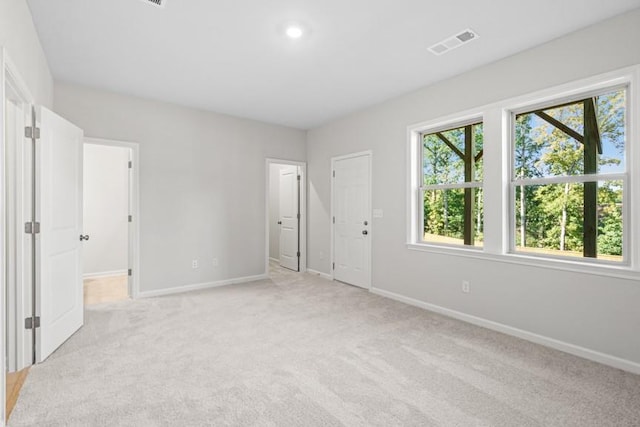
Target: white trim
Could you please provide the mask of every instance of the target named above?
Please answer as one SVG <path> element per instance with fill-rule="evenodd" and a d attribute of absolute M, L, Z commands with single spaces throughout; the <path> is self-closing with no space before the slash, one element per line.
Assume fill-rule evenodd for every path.
<path fill-rule="evenodd" d="M 94 273 L 89 273 L 83 274 L 83 279 L 91 279 L 102 278 L 127 275 L 128 274 L 128 270 L 117 270 L 115 271 L 100 272 Z"/>
<path fill-rule="evenodd" d="M 586 359 L 627 371 L 636 374 L 640 374 L 640 364 L 635 362 L 558 340 L 493 321 L 436 305 L 377 288 L 372 288 L 371 292 L 378 295 L 450 317 L 469 323 L 545 346 Z"/>
<path fill-rule="evenodd" d="M 132 180 L 130 190 L 131 205 L 130 210 L 133 220 L 129 225 L 130 229 L 128 244 L 128 248 L 131 260 L 132 275 L 129 282 L 129 295 L 132 299 L 136 299 L 140 297 L 140 285 L 141 281 L 140 260 L 140 229 L 141 225 L 140 198 L 140 154 L 139 143 L 88 137 L 84 137 L 84 143 L 88 144 L 127 148 L 131 150 L 132 160 Z"/>
<path fill-rule="evenodd" d="M 27 140 L 22 139 L 17 141 L 15 152 L 17 156 L 15 174 L 12 181 L 15 204 L 11 203 L 6 207 L 13 210 L 15 214 L 15 225 L 17 229 L 17 235 L 15 240 L 10 235 L 10 242 L 16 249 L 14 260 L 16 272 L 16 278 L 13 304 L 15 304 L 14 318 L 15 334 L 16 355 L 15 366 L 18 371 L 32 365 L 32 347 L 31 334 L 22 328 L 22 320 L 31 314 L 31 299 L 35 297 L 32 292 L 31 274 L 32 258 L 29 250 L 31 242 L 26 244 L 21 225 L 29 219 L 31 214 L 25 207 L 25 199 L 30 199 L 31 189 L 30 182 L 32 178 L 30 173 L 31 167 L 29 159 L 35 155 L 31 150 L 31 144 L 21 144 Z M 21 101 L 26 123 L 31 117 L 31 110 L 34 100 L 26 83 L 22 78 L 16 67 L 7 56 L 7 69 L 8 75 L 5 81 L 16 93 Z M 30 175 L 27 180 L 26 174 Z"/>
<path fill-rule="evenodd" d="M 552 258 L 551 256 L 539 257 L 532 254 L 517 253 L 495 254 L 484 252 L 480 248 L 456 246 L 444 246 L 440 244 L 416 243 L 405 245 L 410 250 L 434 253 L 444 255 L 450 255 L 496 262 L 520 265 L 578 273 L 636 281 L 640 280 L 640 272 L 633 270 L 626 266 L 616 263 L 596 260 L 586 264 L 580 261 L 575 261 L 567 257 L 562 257 Z"/>
<path fill-rule="evenodd" d="M 7 183 L 5 179 L 6 172 L 4 162 L 6 150 L 5 131 L 5 120 L 6 86 L 10 85 L 25 105 L 30 107 L 34 102 L 33 95 L 14 62 L 10 58 L 8 51 L 5 47 L 0 46 L 0 159 L 4 159 L 0 163 L 0 203 L 4 204 L 6 200 Z M 21 275 L 20 280 L 16 280 L 16 290 L 15 313 L 16 337 L 15 342 L 17 347 L 16 368 L 20 370 L 31 364 L 23 360 L 30 352 L 31 345 L 30 340 L 24 340 L 24 329 L 16 326 L 21 324 L 20 319 L 25 319 L 24 304 L 18 302 L 23 300 L 24 296 L 18 297 L 18 292 L 21 296 L 23 288 L 31 285 L 23 282 Z M 0 213 L 0 272 L 0 311 L 5 312 L 7 305 L 5 298 L 7 287 L 5 275 L 7 258 L 5 250 L 7 247 L 6 210 L 11 209 L 15 210 L 16 206 L 12 203 L 6 206 Z M 0 316 L 0 322 L 2 349 L 0 356 L 0 398 L 2 402 L 6 401 L 6 354 L 7 342 L 5 316 Z M 4 403 L 0 409 L 0 426 L 4 426 L 6 415 Z M 16 189 L 21 188 L 22 176 L 17 176 L 12 181 Z M 16 254 L 16 264 L 20 269 L 24 261 L 20 254 Z M 16 224 L 24 223 L 24 218 L 16 217 Z M 16 172 L 22 172 L 21 168 Z"/>
<path fill-rule="evenodd" d="M 22 77 L 18 70 L 18 68 L 11 59 L 6 49 L 2 49 L 3 53 L 4 61 L 3 69 L 11 78 L 4 81 L 2 90 L 4 94 L 4 84 L 8 83 L 12 84 L 12 88 L 17 91 L 19 95 L 23 100 L 25 102 L 32 104 L 34 103 L 34 99 L 25 80 Z"/>
<path fill-rule="evenodd" d="M 307 273 L 312 275 L 316 275 L 328 280 L 333 280 L 333 277 L 329 274 L 325 273 L 315 270 L 311 269 L 307 269 Z"/>
<path fill-rule="evenodd" d="M 18 68 L 11 59 L 6 48 L 0 46 L 0 159 L 4 159 L 0 163 L 0 203 L 5 204 L 8 188 L 12 185 L 12 193 L 16 196 L 0 211 L 0 272 L 0 310 L 4 313 L 9 306 L 10 310 L 6 314 L 11 316 L 11 323 L 6 325 L 6 316 L 0 316 L 1 343 L 0 366 L 1 364 L 0 397 L 3 403 L 6 399 L 6 369 L 8 364 L 6 358 L 6 349 L 11 345 L 13 357 L 11 365 L 18 371 L 31 365 L 31 340 L 26 338 L 27 334 L 22 326 L 27 314 L 24 300 L 31 295 L 31 282 L 25 283 L 24 271 L 25 263 L 31 259 L 25 259 L 21 227 L 25 221 L 22 203 L 24 164 L 18 162 L 25 154 L 26 145 L 18 143 L 15 148 L 18 159 L 14 159 L 16 168 L 13 176 L 8 181 L 5 166 L 7 147 L 5 137 L 6 126 L 5 119 L 5 105 L 8 98 L 7 87 L 16 95 L 24 110 L 30 114 L 34 99 Z M 9 254 L 5 251 L 9 246 L 16 249 L 11 262 L 15 263 L 16 275 L 12 284 L 15 288 L 11 294 L 11 301 L 7 301 L 8 287 L 5 275 Z M 13 231 L 8 234 L 6 223 L 8 211 L 12 211 L 15 217 L 15 225 L 18 229 L 18 238 L 14 239 Z M 4 425 L 5 409 L 4 404 L 0 411 L 0 425 Z M 11 327 L 11 341 L 6 333 L 8 327 Z M 29 288 L 29 294 L 24 294 L 25 288 Z M 22 131 L 18 130 L 18 136 Z"/>
<path fill-rule="evenodd" d="M 270 257 L 269 256 L 269 261 L 275 262 L 279 263 L 279 259 L 278 258 Z"/>
<path fill-rule="evenodd" d="M 363 151 L 351 153 L 344 155 L 337 156 L 331 157 L 332 161 L 338 161 L 368 155 L 372 155 L 372 150 L 366 150 L 364 151 Z"/>
<path fill-rule="evenodd" d="M 7 53 L 4 47 L 0 51 L 1 54 L 0 59 L 1 70 L 0 81 L 0 100 L 2 103 L 0 106 L 0 159 L 4 159 L 0 162 L 0 201 L 4 206 L 6 198 L 5 165 L 4 161 L 5 157 L 5 108 L 6 100 L 5 96 L 6 66 L 6 61 Z M 2 349 L 0 356 L 0 371 L 1 375 L 0 384 L 0 399 L 3 404 L 0 410 L 0 426 L 4 427 L 6 415 L 5 413 L 6 391 L 6 347 L 7 343 L 6 328 L 6 316 L 0 316 L 0 334 L 2 345 Z M 5 301 L 6 287 L 5 273 L 6 269 L 6 259 L 7 255 L 5 251 L 7 244 L 5 220 L 6 210 L 6 206 L 0 213 L 0 271 L 3 271 L 0 275 L 0 309 L 4 314 L 7 307 L 7 302 Z"/>
<path fill-rule="evenodd" d="M 560 176 L 540 178 L 529 178 L 513 179 L 511 183 L 512 187 L 525 186 L 546 185 L 570 183 L 581 183 L 605 181 L 626 181 L 628 177 L 628 173 L 603 173 L 601 174 L 588 174 L 582 175 Z"/>
<path fill-rule="evenodd" d="M 625 188 L 627 190 L 623 197 L 630 199 L 630 203 L 626 203 L 626 208 L 622 215 L 628 219 L 626 226 L 629 228 L 628 238 L 624 244 L 623 250 L 630 254 L 629 260 L 633 269 L 640 270 L 640 224 L 637 217 L 640 207 L 640 149 L 635 143 L 627 143 L 627 167 L 630 172 L 628 184 Z M 627 141 L 638 142 L 640 139 L 640 66 L 635 66 L 627 71 L 631 74 L 630 81 L 627 91 L 629 100 L 627 115 L 625 119 L 628 125 L 628 132 Z M 636 218 L 631 214 L 635 212 Z"/>
<path fill-rule="evenodd" d="M 486 108 L 473 108 L 457 113 L 449 114 L 445 116 L 434 119 L 421 122 L 408 126 L 408 129 L 413 133 L 417 133 L 418 135 L 428 133 L 433 133 L 450 129 L 454 129 L 472 124 L 483 122 L 484 115 L 483 110 Z"/>
<path fill-rule="evenodd" d="M 368 156 L 369 160 L 369 205 L 367 211 L 368 215 L 369 231 L 368 265 L 369 269 L 366 289 L 372 290 L 372 252 L 374 232 L 374 225 L 372 219 L 373 193 L 373 153 L 371 149 L 339 156 L 335 156 L 331 158 L 330 179 L 331 184 L 330 195 L 331 199 L 330 214 L 330 269 L 331 272 L 328 276 L 329 280 L 334 280 L 335 276 L 333 266 L 335 262 L 335 253 L 334 249 L 335 233 L 335 225 L 332 219 L 335 215 L 334 208 L 334 180 L 335 162 L 358 157 Z"/>
<path fill-rule="evenodd" d="M 637 65 L 617 70 L 612 71 L 548 88 L 538 91 L 521 95 L 500 101 L 493 104 L 508 111 L 513 114 L 519 114 L 531 111 L 551 108 L 555 105 L 573 102 L 593 96 L 601 94 L 603 90 L 615 90 L 627 86 L 631 80 L 633 75 L 636 71 Z"/>
<path fill-rule="evenodd" d="M 416 215 L 418 208 L 418 203 L 421 193 L 420 188 L 423 184 L 420 180 L 422 176 L 422 161 L 416 153 L 417 147 L 420 142 L 420 138 L 419 125 L 407 127 L 406 163 L 407 169 L 405 186 L 406 192 L 405 199 L 408 217 L 406 223 L 406 241 L 408 245 L 421 240 L 417 231 L 421 229 L 420 220 L 422 214 Z"/>
<path fill-rule="evenodd" d="M 265 251 L 265 275 L 269 275 L 269 243 L 270 236 L 269 229 L 270 220 L 269 216 L 270 210 L 270 168 L 271 164 L 291 165 L 299 167 L 300 175 L 300 198 L 299 202 L 300 206 L 300 243 L 299 247 L 300 255 L 300 265 L 299 272 L 306 272 L 307 262 L 307 162 L 270 158 L 266 158 L 265 161 Z M 279 263 L 279 258 L 275 260 Z"/>
<path fill-rule="evenodd" d="M 426 185 L 419 188 L 419 190 L 423 192 L 426 191 L 431 191 L 435 190 L 437 191 L 458 189 L 475 188 L 483 188 L 483 181 L 473 181 L 471 182 L 465 182 L 446 184 L 440 184 Z"/>
<path fill-rule="evenodd" d="M 138 293 L 138 298 L 148 298 L 171 295 L 206 289 L 210 289 L 225 286 L 264 280 L 269 278 L 268 274 L 262 274 L 260 275 L 250 276 L 218 281 L 187 285 L 164 289 L 148 291 L 143 291 Z"/>

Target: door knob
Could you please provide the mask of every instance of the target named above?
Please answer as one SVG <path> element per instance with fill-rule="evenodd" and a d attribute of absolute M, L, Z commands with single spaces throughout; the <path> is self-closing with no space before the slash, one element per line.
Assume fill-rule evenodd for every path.
<path fill-rule="evenodd" d="M 80 241 L 86 241 L 84 240 L 88 241 L 89 239 L 89 235 L 80 235 Z"/>
<path fill-rule="evenodd" d="M 282 221 L 278 221 L 277 224 L 280 225 L 282 224 Z"/>
<path fill-rule="evenodd" d="M 367 230 L 363 230 L 362 233 L 364 235 L 368 235 L 368 231 Z"/>

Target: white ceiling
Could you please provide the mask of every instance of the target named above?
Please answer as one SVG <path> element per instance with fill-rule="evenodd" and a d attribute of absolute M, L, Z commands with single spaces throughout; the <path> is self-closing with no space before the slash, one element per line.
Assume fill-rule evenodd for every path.
<path fill-rule="evenodd" d="M 539 0 L 535 1 L 487 0 L 167 0 L 164 9 L 153 6 L 145 0 L 28 0 L 36 26 L 53 74 L 56 79 L 263 121 L 308 129 L 360 109 L 537 45 L 591 24 L 640 6 L 640 0 Z M 427 51 L 428 47 L 467 28 L 475 30 L 481 37 L 442 56 L 435 56 Z M 311 32 L 300 40 L 286 39 L 281 26 L 290 21 L 301 21 Z"/>

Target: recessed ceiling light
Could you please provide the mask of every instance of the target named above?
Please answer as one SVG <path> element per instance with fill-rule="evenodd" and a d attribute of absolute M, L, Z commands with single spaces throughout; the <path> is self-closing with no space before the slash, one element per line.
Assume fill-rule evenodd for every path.
<path fill-rule="evenodd" d="M 295 24 L 291 24 L 286 27 L 285 33 L 288 37 L 292 39 L 296 39 L 300 38 L 304 34 L 304 30 L 303 29 L 300 25 Z"/>

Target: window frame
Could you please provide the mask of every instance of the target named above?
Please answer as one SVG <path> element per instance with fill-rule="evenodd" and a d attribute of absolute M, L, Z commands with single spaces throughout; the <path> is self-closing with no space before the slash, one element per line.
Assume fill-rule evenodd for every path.
<path fill-rule="evenodd" d="M 469 188 L 481 188 L 484 192 L 484 173 L 482 181 L 477 181 L 424 185 L 424 147 L 423 138 L 427 135 L 431 135 L 438 132 L 445 132 L 470 126 L 475 126 L 480 124 L 485 125 L 481 116 L 474 119 L 457 120 L 449 124 L 442 124 L 436 127 L 428 127 L 418 132 L 420 155 L 419 153 L 420 169 L 419 176 L 420 184 L 418 187 L 418 198 L 424 205 L 424 196 L 426 191 L 438 191 L 459 190 Z M 419 228 L 421 231 L 418 237 L 418 243 L 428 245 L 442 246 L 456 248 L 464 248 L 472 250 L 482 250 L 482 246 L 479 246 L 453 243 L 435 242 L 424 239 L 424 229 L 425 225 L 424 210 L 424 206 L 418 214 Z M 483 149 L 484 147 L 484 132 L 483 134 Z"/>
<path fill-rule="evenodd" d="M 628 187 L 630 183 L 630 157 L 629 153 L 630 117 L 629 113 L 631 105 L 630 82 L 618 84 L 576 93 L 568 97 L 557 98 L 548 100 L 543 103 L 534 103 L 527 105 L 522 105 L 515 109 L 508 110 L 509 116 L 509 189 L 509 197 L 508 201 L 509 211 L 509 217 L 508 254 L 523 255 L 544 259 L 570 260 L 590 264 L 599 264 L 617 266 L 630 266 L 630 243 L 631 235 L 629 226 L 631 213 Z M 550 176 L 550 177 L 520 179 L 515 177 L 516 115 L 525 114 L 536 110 L 549 109 L 565 104 L 577 102 L 581 100 L 621 90 L 625 90 L 625 113 L 624 117 L 625 135 L 624 153 L 625 167 L 623 172 Z M 623 232 L 622 261 L 615 261 L 603 259 L 556 254 L 541 254 L 519 249 L 516 243 L 517 213 L 515 208 L 516 198 L 516 188 L 520 186 L 546 185 L 570 183 L 579 183 L 609 181 L 613 180 L 623 181 L 622 206 Z"/>
<path fill-rule="evenodd" d="M 633 280 L 640 280 L 640 63 L 631 66 L 583 78 L 505 99 L 439 117 L 434 114 L 435 108 L 431 109 L 434 119 L 406 126 L 406 204 L 407 208 L 406 237 L 406 248 L 411 251 L 426 252 L 441 256 L 455 256 L 488 261 Z M 548 105 L 572 100 L 593 93 L 600 93 L 617 87 L 627 87 L 627 95 L 625 155 L 625 172 L 627 176 L 624 191 L 624 251 L 626 255 L 625 263 L 590 258 L 541 255 L 511 251 L 511 227 L 516 218 L 511 205 L 512 137 L 513 112 L 523 112 Z M 484 215 L 484 246 L 480 247 L 424 242 L 419 239 L 422 222 L 423 209 L 418 188 L 421 184 L 422 153 L 420 147 L 420 134 L 447 127 L 451 128 L 474 120 L 483 122 L 484 173 L 483 177 Z"/>

